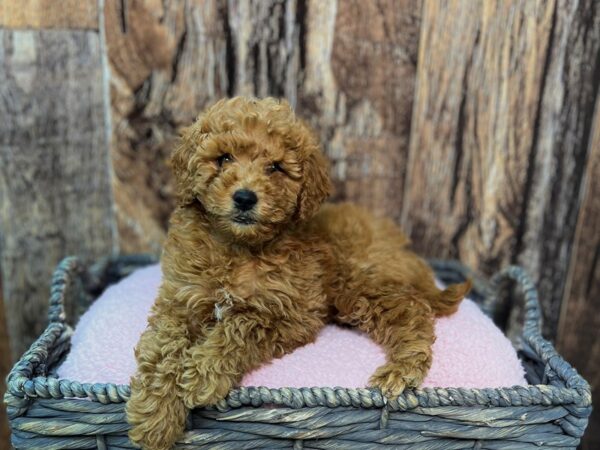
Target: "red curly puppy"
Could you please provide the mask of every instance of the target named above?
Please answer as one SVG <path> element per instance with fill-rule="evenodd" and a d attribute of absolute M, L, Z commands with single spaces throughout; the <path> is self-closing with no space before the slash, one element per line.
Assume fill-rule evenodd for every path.
<path fill-rule="evenodd" d="M 131 440 L 149 450 L 169 449 L 183 432 L 188 410 L 216 403 L 238 384 L 245 373 L 312 341 L 329 320 L 362 329 L 387 350 L 388 362 L 371 377 L 371 383 L 388 395 L 400 394 L 405 388 L 419 386 L 431 365 L 431 347 L 434 340 L 434 316 L 452 314 L 469 288 L 468 283 L 438 290 L 428 265 L 407 249 L 407 239 L 391 221 L 374 219 L 364 211 L 349 204 L 320 206 L 330 192 L 327 164 L 315 137 L 284 100 L 236 98 L 215 103 L 184 134 L 172 160 L 176 180 L 179 204 L 172 216 L 162 258 L 163 281 L 147 327 L 136 350 L 138 370 L 131 383 L 132 392 L 127 408 Z"/>

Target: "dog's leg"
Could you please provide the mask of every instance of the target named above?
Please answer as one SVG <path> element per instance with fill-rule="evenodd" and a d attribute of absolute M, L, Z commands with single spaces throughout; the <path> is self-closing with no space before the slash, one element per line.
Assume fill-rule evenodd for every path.
<path fill-rule="evenodd" d="M 228 392 L 239 383 L 246 373 L 275 358 L 280 357 L 298 347 L 313 341 L 324 323 L 313 314 L 291 320 L 280 321 L 276 318 L 261 319 L 245 315 L 226 318 L 211 331 L 204 342 L 188 350 L 184 357 L 184 367 L 177 383 L 184 393 L 183 396 L 186 407 L 191 408 L 212 405 L 225 398 Z"/>
<path fill-rule="evenodd" d="M 129 433 L 130 440 L 146 450 L 169 450 L 184 430 L 187 411 L 183 402 L 177 391 L 176 376 L 181 369 L 181 356 L 183 352 L 189 345 L 183 326 L 173 325 L 169 327 L 163 323 L 157 326 L 161 328 L 149 328 L 143 334 L 136 350 L 136 356 L 138 363 L 138 370 L 131 382 L 131 396 L 126 405 L 127 419 L 132 427 Z"/>
<path fill-rule="evenodd" d="M 432 345 L 435 339 L 434 332 L 434 318 L 432 310 L 427 301 L 413 287 L 387 286 L 371 293 L 364 292 L 360 295 L 336 301 L 336 306 L 338 310 L 337 321 L 357 327 L 365 332 L 386 350 L 388 362 L 379 368 L 370 379 L 370 384 L 381 389 L 386 396 L 398 395 L 407 387 L 417 387 L 423 380 L 431 365 Z"/>

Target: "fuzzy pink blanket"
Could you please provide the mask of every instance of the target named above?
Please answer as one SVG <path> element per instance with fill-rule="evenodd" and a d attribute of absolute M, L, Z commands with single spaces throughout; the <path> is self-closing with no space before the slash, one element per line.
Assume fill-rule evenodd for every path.
<path fill-rule="evenodd" d="M 106 290 L 81 318 L 74 332 L 71 351 L 58 371 L 59 377 L 84 382 L 127 384 L 136 368 L 133 349 L 147 324 L 147 316 L 157 294 L 161 276 L 160 266 L 156 265 L 141 269 Z M 437 339 L 433 347 L 433 363 L 422 387 L 461 387 L 474 388 L 501 387 L 526 384 L 523 369 L 511 344 L 486 315 L 469 299 L 463 301 L 457 313 L 450 317 L 438 319 L 435 326 Z M 330 325 L 323 329 L 314 343 L 305 346 L 246 375 L 241 384 L 245 386 L 290 387 L 332 386 L 349 387 L 365 387 L 371 374 L 386 360 L 381 348 L 366 336 L 357 331 Z"/>

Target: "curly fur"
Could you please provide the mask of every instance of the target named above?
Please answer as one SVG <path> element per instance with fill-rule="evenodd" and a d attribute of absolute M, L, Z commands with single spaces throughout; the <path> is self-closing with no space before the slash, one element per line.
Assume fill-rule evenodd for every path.
<path fill-rule="evenodd" d="M 371 377 L 371 383 L 390 396 L 420 384 L 430 367 L 434 317 L 453 313 L 470 286 L 466 283 L 439 290 L 427 264 L 407 249 L 408 240 L 392 221 L 376 219 L 351 204 L 320 206 L 331 191 L 327 165 L 315 136 L 283 100 L 235 98 L 215 103 L 185 132 L 172 158 L 179 203 L 173 214 L 162 258 L 164 278 L 147 327 L 135 352 L 139 368 L 131 383 L 132 392 L 127 408 L 131 440 L 149 450 L 169 449 L 184 430 L 188 410 L 217 403 L 240 381 L 244 374 L 271 360 L 313 341 L 321 328 L 330 321 L 360 328 L 386 349 L 389 361 Z M 237 222 L 240 214 L 231 198 L 237 189 L 249 189 L 257 193 L 258 203 Z M 224 154 L 232 155 L 225 160 L 218 159 Z"/>

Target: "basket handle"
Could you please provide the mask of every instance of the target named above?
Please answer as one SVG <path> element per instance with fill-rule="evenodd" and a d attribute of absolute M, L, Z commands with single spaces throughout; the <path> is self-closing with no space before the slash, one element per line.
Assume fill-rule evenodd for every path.
<path fill-rule="evenodd" d="M 156 257 L 151 254 L 132 254 L 130 255 L 110 255 L 102 258 L 97 262 L 89 266 L 83 263 L 79 258 L 72 256 L 64 258 L 57 267 L 52 277 L 51 291 L 49 304 L 48 319 L 50 323 L 65 323 L 66 318 L 65 309 L 65 298 L 71 288 L 76 284 L 89 299 L 78 299 L 78 305 L 90 306 L 84 302 L 92 301 L 104 288 L 128 275 L 134 270 L 157 262 Z"/>
<path fill-rule="evenodd" d="M 525 313 L 523 329 L 523 335 L 535 334 L 541 336 L 541 331 L 542 315 L 537 290 L 533 282 L 525 270 L 521 266 L 512 265 L 503 269 L 494 275 L 489 282 L 488 291 L 484 303 L 485 310 L 492 311 L 498 306 L 499 302 L 498 296 L 503 283 L 510 280 L 516 283 L 518 290 L 521 294 Z"/>
<path fill-rule="evenodd" d="M 82 263 L 77 257 L 71 256 L 63 259 L 57 267 L 52 277 L 49 302 L 48 319 L 49 323 L 65 323 L 66 318 L 65 315 L 64 300 L 69 288 L 71 287 L 76 277 L 80 277 L 85 269 Z"/>
<path fill-rule="evenodd" d="M 444 260 L 430 259 L 429 263 L 436 273 L 437 277 L 447 284 L 462 282 L 467 279 L 471 279 L 473 287 L 469 297 L 475 300 L 486 314 L 496 319 L 498 310 L 502 306 L 499 297 L 500 290 L 504 282 L 510 280 L 516 282 L 519 292 L 523 298 L 525 316 L 523 332 L 533 333 L 541 336 L 541 310 L 538 298 L 538 294 L 534 284 L 524 269 L 518 266 L 508 266 L 494 275 L 489 281 L 482 278 L 476 273 L 456 260 Z"/>

